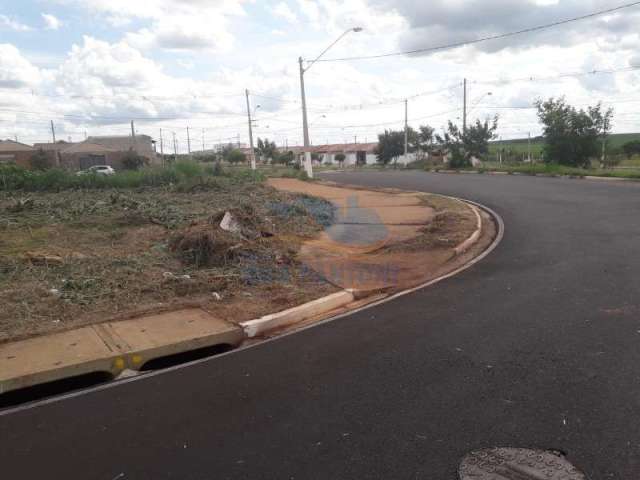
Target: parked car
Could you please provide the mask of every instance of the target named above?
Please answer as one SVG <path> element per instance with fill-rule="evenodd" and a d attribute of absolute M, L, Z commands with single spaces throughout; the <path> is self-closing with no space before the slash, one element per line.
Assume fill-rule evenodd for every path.
<path fill-rule="evenodd" d="M 85 170 L 79 171 L 75 175 L 85 175 L 89 174 L 102 175 L 112 175 L 116 173 L 114 169 L 110 166 L 106 165 L 95 165 Z"/>

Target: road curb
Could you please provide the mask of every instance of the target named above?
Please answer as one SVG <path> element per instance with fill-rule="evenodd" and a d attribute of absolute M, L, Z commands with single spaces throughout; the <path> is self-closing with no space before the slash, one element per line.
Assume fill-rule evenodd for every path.
<path fill-rule="evenodd" d="M 578 180 L 587 180 L 609 182 L 640 182 L 640 178 L 611 177 L 588 175 L 549 174 L 545 173 L 532 173 L 513 171 L 515 172 L 497 171 L 460 170 L 438 170 L 432 169 L 426 171 L 430 173 L 453 174 L 475 174 L 498 175 L 528 176 L 532 177 L 549 178 L 558 178 Z"/>
<path fill-rule="evenodd" d="M 324 314 L 353 302 L 356 299 L 353 293 L 347 290 L 343 290 L 338 292 L 289 309 L 281 312 L 264 316 L 260 318 L 240 323 L 240 324 L 248 338 L 253 338 L 273 330 L 294 324 L 315 316 Z"/>
<path fill-rule="evenodd" d="M 469 250 L 472 246 L 476 244 L 480 238 L 482 233 L 482 219 L 479 212 L 477 207 L 466 202 L 460 201 L 469 207 L 474 213 L 476 217 L 476 228 L 474 232 L 464 241 L 461 244 L 454 248 L 455 255 L 458 256 L 464 253 Z"/>

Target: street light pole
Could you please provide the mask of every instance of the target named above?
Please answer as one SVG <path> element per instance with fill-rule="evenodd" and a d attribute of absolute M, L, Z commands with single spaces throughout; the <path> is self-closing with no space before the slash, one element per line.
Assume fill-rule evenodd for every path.
<path fill-rule="evenodd" d="M 301 97 L 303 120 L 304 159 L 305 170 L 309 178 L 313 178 L 313 171 L 311 157 L 310 145 L 309 128 L 307 115 L 306 98 L 304 79 L 304 75 L 321 57 L 344 37 L 351 32 L 361 32 L 363 29 L 359 27 L 349 29 L 344 32 L 312 61 L 308 65 L 305 70 L 303 63 L 303 58 L 299 57 L 300 84 L 301 86 Z"/>
<path fill-rule="evenodd" d="M 301 90 L 301 97 L 303 120 L 303 130 L 304 152 L 304 164 L 305 170 L 309 178 L 313 178 L 313 173 L 310 148 L 310 142 L 308 126 L 308 122 L 306 102 L 306 97 L 304 81 L 304 76 L 305 70 L 303 66 L 303 61 L 302 57 L 299 57 L 300 80 Z"/>
<path fill-rule="evenodd" d="M 246 100 L 248 120 L 249 133 L 250 147 L 250 155 L 251 169 L 256 171 L 256 162 L 254 146 L 253 141 L 252 122 L 250 106 L 249 94 L 249 90 L 247 88 L 245 91 L 246 96 Z"/>

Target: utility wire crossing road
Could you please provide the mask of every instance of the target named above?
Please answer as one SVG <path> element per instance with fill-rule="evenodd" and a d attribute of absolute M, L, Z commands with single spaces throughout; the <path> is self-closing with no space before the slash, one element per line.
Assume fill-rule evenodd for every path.
<path fill-rule="evenodd" d="M 410 172 L 332 174 L 331 180 L 456 195 L 481 202 L 501 214 L 507 227 L 504 240 L 488 258 L 458 276 L 396 300 L 302 332 L 191 366 L 10 414 L 0 416 L 0 462 L 3 478 L 126 479 L 402 479 L 455 480 L 460 460 L 470 451 L 498 446 L 558 450 L 593 479 L 640 479 L 640 330 L 639 315 L 640 239 L 640 185 L 543 178 L 478 175 L 444 175 Z"/>

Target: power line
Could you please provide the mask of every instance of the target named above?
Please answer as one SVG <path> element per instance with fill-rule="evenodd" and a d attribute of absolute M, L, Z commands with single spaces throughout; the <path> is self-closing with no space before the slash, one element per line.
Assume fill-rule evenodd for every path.
<path fill-rule="evenodd" d="M 479 39 L 458 42 L 436 46 L 406 51 L 374 55 L 323 59 L 318 60 L 318 62 L 335 62 L 374 59 L 431 52 L 445 50 L 469 45 L 473 45 L 488 41 L 501 39 L 542 30 L 604 15 L 640 5 L 640 1 L 594 12 L 584 15 L 537 26 L 511 32 L 478 38 Z"/>

